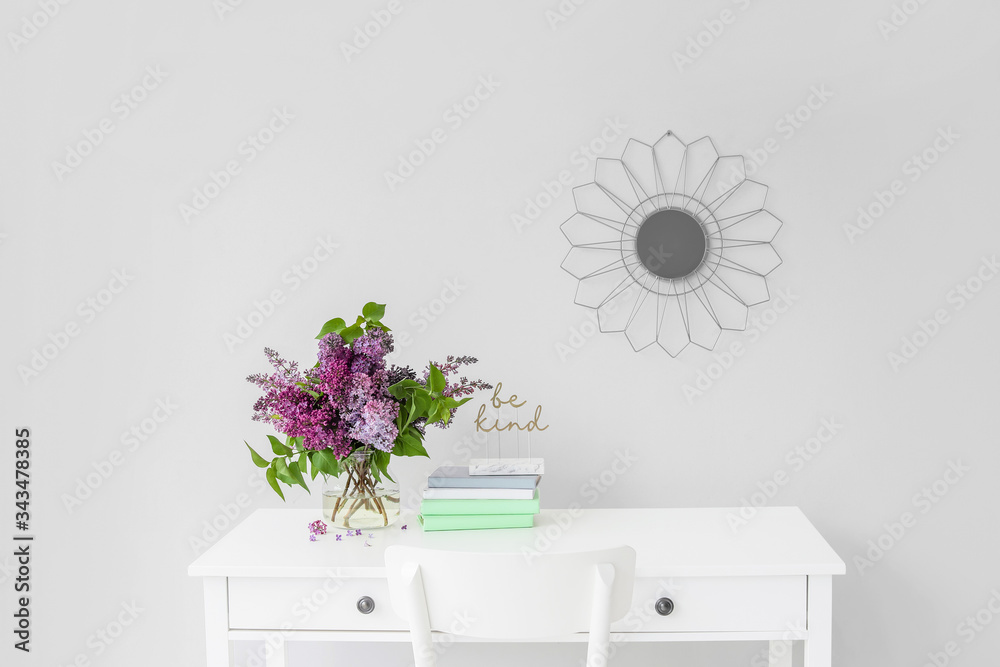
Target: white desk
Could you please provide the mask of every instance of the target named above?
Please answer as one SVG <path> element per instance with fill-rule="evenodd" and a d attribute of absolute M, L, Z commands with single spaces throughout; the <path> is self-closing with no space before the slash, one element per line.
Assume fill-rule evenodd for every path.
<path fill-rule="evenodd" d="M 389 603 L 383 553 L 387 545 L 398 544 L 455 550 L 534 553 L 586 550 L 628 544 L 637 551 L 636 580 L 631 613 L 612 627 L 614 641 L 702 641 L 769 640 L 771 667 L 791 667 L 790 640 L 804 640 L 805 667 L 831 667 L 832 575 L 845 574 L 845 565 L 797 508 L 761 508 L 751 521 L 735 532 L 726 521 L 731 509 L 624 509 L 544 510 L 530 529 L 423 533 L 413 514 L 406 514 L 392 527 L 336 541 L 332 533 L 310 543 L 306 524 L 319 518 L 319 510 L 257 510 L 190 565 L 189 575 L 204 578 L 208 667 L 230 667 L 233 663 L 232 640 L 264 640 L 268 667 L 285 667 L 285 644 L 290 641 L 409 641 L 405 622 L 394 614 Z M 360 599 L 368 597 L 375 607 L 364 614 L 358 608 Z M 586 641 L 582 635 L 550 639 L 554 641 Z M 447 641 L 476 641 L 459 635 L 447 635 Z"/>

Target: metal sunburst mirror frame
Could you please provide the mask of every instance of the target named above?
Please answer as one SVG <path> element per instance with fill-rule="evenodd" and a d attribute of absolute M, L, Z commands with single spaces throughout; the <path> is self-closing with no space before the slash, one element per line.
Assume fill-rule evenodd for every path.
<path fill-rule="evenodd" d="M 747 178 L 743 156 L 721 156 L 708 136 L 686 145 L 670 131 L 652 146 L 630 138 L 621 159 L 598 158 L 594 182 L 573 189 L 577 212 L 560 227 L 572 246 L 561 267 L 579 280 L 574 303 L 596 310 L 601 332 L 624 332 L 635 352 L 657 344 L 673 358 L 690 344 L 712 350 L 725 330 L 741 331 L 747 328 L 750 307 L 770 300 L 765 277 L 782 263 L 771 244 L 783 223 L 763 208 L 768 187 Z"/>

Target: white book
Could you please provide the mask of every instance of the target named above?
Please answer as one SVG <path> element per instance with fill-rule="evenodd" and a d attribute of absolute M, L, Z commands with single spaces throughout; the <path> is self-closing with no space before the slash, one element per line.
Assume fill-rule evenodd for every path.
<path fill-rule="evenodd" d="M 471 488 L 442 487 L 438 488 L 423 488 L 423 498 L 428 499 L 521 499 L 530 500 L 534 498 L 535 489 L 497 488 Z"/>

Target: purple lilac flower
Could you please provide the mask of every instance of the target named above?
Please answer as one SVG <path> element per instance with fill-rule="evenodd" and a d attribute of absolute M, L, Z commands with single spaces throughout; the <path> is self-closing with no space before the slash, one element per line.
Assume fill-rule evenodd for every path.
<path fill-rule="evenodd" d="M 354 342 L 353 349 L 355 354 L 367 357 L 373 362 L 384 367 L 384 360 L 385 356 L 394 350 L 394 346 L 392 337 L 390 333 L 376 328 L 367 330 L 364 335 L 358 338 Z"/>
<path fill-rule="evenodd" d="M 348 379 L 348 383 L 344 406 L 347 412 L 352 416 L 347 418 L 350 422 L 352 417 L 356 419 L 356 414 L 362 410 L 369 400 L 373 398 L 375 394 L 375 384 L 372 377 L 363 373 L 351 373 Z"/>
<path fill-rule="evenodd" d="M 360 414 L 360 418 L 351 427 L 348 432 L 353 439 L 366 443 L 382 451 L 391 451 L 398 433 L 398 429 L 395 422 L 399 412 L 399 405 L 390 399 L 372 399 L 367 402 Z"/>
<path fill-rule="evenodd" d="M 335 403 L 339 403 L 346 392 L 352 355 L 352 349 L 346 346 L 342 338 L 337 333 L 329 333 L 319 343 L 318 366 L 311 373 L 312 377 L 317 380 L 316 390 L 325 394 Z"/>
<path fill-rule="evenodd" d="M 335 417 L 334 407 L 321 397 L 317 399 L 309 394 L 303 386 L 309 386 L 307 378 L 300 374 L 295 363 L 284 362 L 272 349 L 265 352 L 276 371 L 269 376 L 261 374 L 248 376 L 248 380 L 265 390 L 264 394 L 254 405 L 254 420 L 273 424 L 276 430 L 291 437 L 304 437 L 303 445 L 310 449 L 323 449 L 333 444 L 327 427 Z"/>
<path fill-rule="evenodd" d="M 276 352 L 269 348 L 265 348 L 265 355 L 275 370 L 271 375 L 261 374 L 255 374 L 248 376 L 247 380 L 265 390 L 265 394 L 254 404 L 254 420 L 266 422 L 270 421 L 281 414 L 274 409 L 279 403 L 283 405 L 289 404 L 293 405 L 305 400 L 309 397 L 294 384 L 306 380 L 299 372 L 296 362 L 287 362 L 280 358 Z"/>
<path fill-rule="evenodd" d="M 266 356 L 276 371 L 270 375 L 260 374 L 250 376 L 248 380 L 265 390 L 264 394 L 254 405 L 254 420 L 273 424 L 276 430 L 291 437 L 303 437 L 303 447 L 313 450 L 332 449 L 338 457 L 346 456 L 353 447 L 347 432 L 348 426 L 338 419 L 338 408 L 346 392 L 347 378 L 346 370 L 350 356 L 350 349 L 343 345 L 343 340 L 337 334 L 330 334 L 321 340 L 319 355 L 321 363 L 306 376 L 300 373 L 296 364 L 284 361 L 274 350 L 266 349 Z"/>
<path fill-rule="evenodd" d="M 254 420 L 271 424 L 279 432 L 291 437 L 301 437 L 303 447 L 312 450 L 330 449 L 338 459 L 343 459 L 360 447 L 369 446 L 385 451 L 391 451 L 398 433 L 396 422 L 400 405 L 388 392 L 388 387 L 404 378 L 418 379 L 410 367 L 387 366 L 385 356 L 394 350 L 392 334 L 379 328 L 371 328 L 348 345 L 340 334 L 330 333 L 319 340 L 316 366 L 302 372 L 295 362 L 284 361 L 273 349 L 265 348 L 265 354 L 273 369 L 272 374 L 251 374 L 247 379 L 264 391 L 254 405 Z M 447 382 L 443 395 L 458 397 L 470 394 L 476 389 L 492 387 L 484 382 L 463 377 L 457 382 Z M 446 379 L 463 365 L 477 362 L 475 358 L 449 356 L 444 364 L 438 365 Z M 420 433 L 424 434 L 424 421 L 419 420 L 411 425 Z"/>
<path fill-rule="evenodd" d="M 385 370 L 385 356 L 394 349 L 391 334 L 380 329 L 368 329 L 365 334 L 354 341 L 352 348 L 354 355 L 351 361 L 350 369 L 352 373 L 360 373 L 368 375 L 373 375 L 379 371 Z"/>
<path fill-rule="evenodd" d="M 352 442 L 348 434 L 347 428 L 344 422 L 340 422 L 337 427 L 331 439 L 331 448 L 336 458 L 341 459 L 349 455 L 353 448 Z"/>
<path fill-rule="evenodd" d="M 342 535 L 338 533 L 338 534 L 335 535 L 336 541 L 342 541 Z"/>
<path fill-rule="evenodd" d="M 387 371 L 387 385 L 390 386 L 399 382 L 405 379 L 416 380 L 416 373 L 411 367 L 407 366 L 399 367 L 401 366 L 392 365 Z"/>

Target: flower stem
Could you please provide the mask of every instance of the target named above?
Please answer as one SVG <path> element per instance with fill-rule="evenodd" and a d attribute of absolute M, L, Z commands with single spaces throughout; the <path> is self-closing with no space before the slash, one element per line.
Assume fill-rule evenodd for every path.
<path fill-rule="evenodd" d="M 349 469 L 347 479 L 345 483 L 343 491 L 341 495 L 337 500 L 330 520 L 335 520 L 338 509 L 342 506 L 342 502 L 346 510 L 346 501 L 350 488 L 351 484 L 354 480 L 354 471 Z"/>
<path fill-rule="evenodd" d="M 342 492 L 337 499 L 330 519 L 335 521 L 338 511 L 346 512 L 343 520 L 345 527 L 349 527 L 349 519 L 360 509 L 377 510 L 382 517 L 384 526 L 388 526 L 388 514 L 383 503 L 378 496 L 370 462 L 366 458 L 353 466 L 347 466 L 347 478 Z M 353 498 L 353 502 L 348 506 L 348 500 Z"/>

